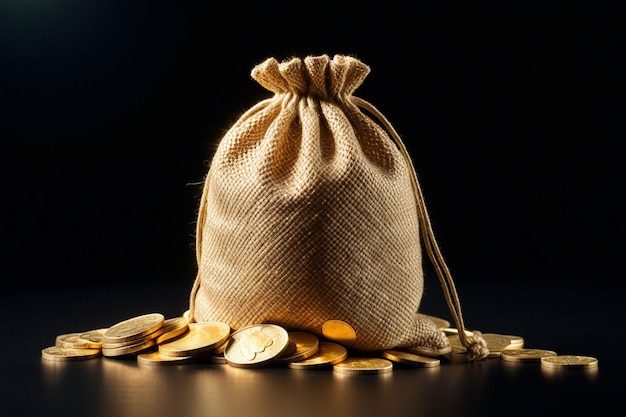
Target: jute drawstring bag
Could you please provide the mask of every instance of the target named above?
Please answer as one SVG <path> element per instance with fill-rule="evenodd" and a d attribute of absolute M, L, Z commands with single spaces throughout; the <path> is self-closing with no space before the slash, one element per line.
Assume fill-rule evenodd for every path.
<path fill-rule="evenodd" d="M 373 351 L 402 347 L 441 350 L 449 346 L 447 337 L 425 316 L 418 313 L 423 291 L 421 239 L 442 285 L 447 302 L 470 360 L 484 358 L 489 352 L 479 332 L 466 337 L 459 300 L 450 274 L 436 243 L 412 161 L 401 139 L 389 122 L 372 104 L 351 95 L 369 73 L 369 67 L 353 57 L 321 55 L 290 59 L 282 62 L 270 57 L 252 70 L 251 77 L 275 95 L 256 104 L 239 118 L 220 141 L 205 179 L 198 215 L 196 245 L 198 272 L 190 297 L 190 321 L 224 321 L 234 330 L 257 323 L 273 323 L 294 331 L 305 331 L 325 337 L 324 326 L 335 323 L 347 326 L 354 332 L 354 337 L 341 342 L 356 350 Z"/>

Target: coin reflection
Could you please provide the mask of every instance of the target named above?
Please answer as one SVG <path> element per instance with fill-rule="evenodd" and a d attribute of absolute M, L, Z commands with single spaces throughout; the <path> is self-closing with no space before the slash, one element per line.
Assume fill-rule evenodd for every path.
<path fill-rule="evenodd" d="M 299 410 L 316 410 L 317 415 L 389 415 L 410 414 L 463 415 L 463 404 L 480 398 L 487 376 L 474 366 L 420 368 L 395 366 L 393 372 L 368 375 L 355 375 L 336 373 L 330 369 L 311 371 L 294 370 L 286 367 L 254 368 L 241 368 L 220 364 L 200 363 L 164 366 L 144 366 L 137 363 L 136 358 L 101 358 L 67 364 L 42 361 L 43 381 L 48 403 L 89 404 L 89 416 L 141 417 L 146 416 L 181 416 L 190 417 L 212 415 L 222 416 L 271 415 L 302 415 Z M 458 393 L 455 401 L 443 401 L 450 392 Z M 468 371 L 475 375 L 469 388 L 466 383 Z"/>
<path fill-rule="evenodd" d="M 585 379 L 589 381 L 595 381 L 597 377 L 599 368 L 597 366 L 588 368 L 564 369 L 552 368 L 541 366 L 541 374 L 548 379 L 553 380 L 567 379 L 578 378 Z"/>

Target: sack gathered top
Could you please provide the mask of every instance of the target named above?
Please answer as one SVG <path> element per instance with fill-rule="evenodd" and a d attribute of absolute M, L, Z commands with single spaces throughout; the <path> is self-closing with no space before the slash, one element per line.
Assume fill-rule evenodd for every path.
<path fill-rule="evenodd" d="M 251 76 L 274 95 L 248 109 L 223 136 L 213 156 L 201 196 L 196 233 L 197 276 L 190 294 L 190 321 L 222 321 L 235 330 L 257 323 L 274 323 L 292 331 L 305 331 L 324 337 L 333 325 L 347 326 L 354 334 L 341 340 L 347 347 L 363 351 L 376 351 L 394 348 L 422 348 L 440 351 L 450 346 L 446 335 L 419 310 L 424 284 L 422 245 L 434 267 L 469 360 L 482 359 L 490 353 L 480 333 L 466 334 L 459 299 L 451 276 L 435 239 L 414 166 L 403 142 L 387 119 L 371 104 L 353 95 L 371 69 L 354 57 L 321 55 L 278 61 L 271 57 L 253 68 Z"/>

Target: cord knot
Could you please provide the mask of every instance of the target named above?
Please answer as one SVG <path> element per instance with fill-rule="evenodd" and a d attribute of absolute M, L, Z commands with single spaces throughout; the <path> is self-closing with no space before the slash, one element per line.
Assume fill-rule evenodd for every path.
<path fill-rule="evenodd" d="M 489 350 L 487 344 L 480 331 L 473 331 L 471 336 L 467 335 L 467 357 L 468 361 L 480 360 L 483 359 L 489 355 Z"/>

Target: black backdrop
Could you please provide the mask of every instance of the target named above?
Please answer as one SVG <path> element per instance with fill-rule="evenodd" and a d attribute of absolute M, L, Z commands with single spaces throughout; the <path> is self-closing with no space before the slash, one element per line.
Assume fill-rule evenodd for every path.
<path fill-rule="evenodd" d="M 412 153 L 442 251 L 457 279 L 488 281 L 522 278 L 535 282 L 610 282 L 624 276 L 621 266 L 624 249 L 622 164 L 624 130 L 624 30 L 619 3 L 589 3 L 589 7 L 569 2 L 520 7 L 428 5 L 408 1 L 406 6 L 330 3 L 298 4 L 219 2 L 32 2 L 2 1 L 0 12 L 1 166 L 2 276 L 14 285 L 30 286 L 34 281 L 50 286 L 178 281 L 191 285 L 195 272 L 193 238 L 199 186 L 217 141 L 242 112 L 270 94 L 249 77 L 252 67 L 271 55 L 280 60 L 293 56 L 351 54 L 370 66 L 372 71 L 355 94 L 375 104 L 394 125 Z"/>

